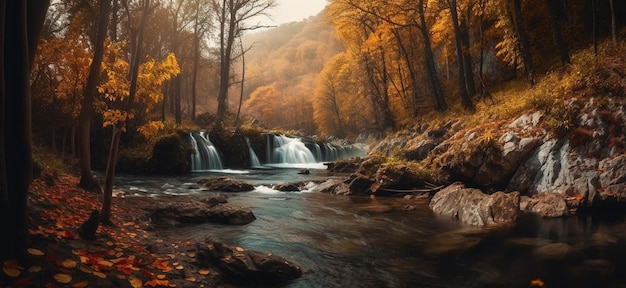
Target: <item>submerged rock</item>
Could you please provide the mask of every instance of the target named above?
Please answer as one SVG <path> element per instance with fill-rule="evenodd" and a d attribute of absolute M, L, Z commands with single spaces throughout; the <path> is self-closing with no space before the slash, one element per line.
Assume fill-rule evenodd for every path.
<path fill-rule="evenodd" d="M 252 191 L 255 189 L 253 185 L 236 179 L 225 177 L 214 177 L 216 178 L 211 178 L 199 181 L 199 184 L 203 184 L 207 187 L 209 191 L 232 192 L 247 192 Z"/>
<path fill-rule="evenodd" d="M 455 218 L 464 223 L 476 226 L 481 226 L 493 224 L 514 222 L 518 219 L 519 211 L 520 195 L 516 192 L 506 194 L 502 192 L 497 192 L 491 195 L 488 195 L 477 189 L 467 188 L 461 183 L 455 183 L 436 193 L 429 204 L 430 208 L 436 213 L 446 216 Z"/>
<path fill-rule="evenodd" d="M 563 243 L 551 243 L 534 249 L 532 253 L 535 258 L 539 261 L 564 261 L 569 257 L 573 255 L 574 251 L 573 247 L 567 244 Z"/>
<path fill-rule="evenodd" d="M 213 198 L 198 200 L 187 197 L 170 197 L 165 201 L 159 201 L 149 205 L 145 205 L 143 208 L 149 211 L 149 216 L 154 224 L 158 225 L 175 226 L 186 224 L 196 224 L 209 222 L 238 225 L 242 225 L 250 223 L 256 219 L 255 216 L 249 208 L 245 207 L 233 206 L 225 205 L 225 198 L 217 196 Z"/>
<path fill-rule="evenodd" d="M 222 272 L 225 278 L 230 282 L 238 284 L 252 284 L 256 285 L 263 284 L 280 284 L 298 278 L 302 276 L 302 269 L 297 265 L 279 256 L 252 250 L 247 250 L 243 248 L 227 246 L 219 243 L 207 243 L 197 243 L 198 258 L 199 266 L 208 266 L 217 265 Z"/>
<path fill-rule="evenodd" d="M 297 192 L 303 190 L 306 185 L 305 183 L 301 182 L 292 182 L 294 183 L 290 183 L 278 184 L 274 186 L 274 189 L 279 191 L 286 192 Z"/>

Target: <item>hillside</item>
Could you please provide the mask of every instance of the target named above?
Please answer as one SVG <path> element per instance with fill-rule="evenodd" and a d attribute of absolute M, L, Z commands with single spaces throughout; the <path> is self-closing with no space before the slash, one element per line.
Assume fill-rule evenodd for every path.
<path fill-rule="evenodd" d="M 258 120 L 264 127 L 290 129 L 300 129 L 313 133 L 316 129 L 309 120 L 313 118 L 311 104 L 318 75 L 324 66 L 325 62 L 343 49 L 341 42 L 335 37 L 333 28 L 322 20 L 322 16 L 316 16 L 304 21 L 285 24 L 273 29 L 247 35 L 244 41 L 251 48 L 246 55 L 246 76 L 243 111 L 246 116 Z M 235 66 L 240 71 L 241 64 Z"/>
<path fill-rule="evenodd" d="M 624 127 L 626 120 L 626 61 L 624 44 L 605 43 L 596 57 L 591 49 L 581 50 L 573 56 L 573 64 L 547 74 L 533 88 L 522 82 L 505 83 L 493 96 L 493 100 L 480 101 L 476 113 L 469 113 L 459 107 L 454 108 L 456 112 L 443 114 L 433 113 L 425 116 L 413 127 L 396 132 L 375 144 L 370 153 L 343 188 L 341 184 L 333 189 L 351 194 L 382 195 L 423 191 L 437 192 L 444 187 L 457 182 L 490 194 L 497 191 L 518 192 L 522 197 L 522 208 L 548 216 L 563 216 L 582 211 L 604 211 L 608 209 L 625 207 L 626 165 Z M 460 206 L 460 210 L 472 208 Z"/>

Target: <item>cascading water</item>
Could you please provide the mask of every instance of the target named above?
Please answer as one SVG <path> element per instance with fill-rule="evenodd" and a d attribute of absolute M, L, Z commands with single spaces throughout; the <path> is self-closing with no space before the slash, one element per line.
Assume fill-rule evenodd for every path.
<path fill-rule="evenodd" d="M 190 133 L 191 144 L 195 151 L 191 156 L 191 165 L 192 171 L 219 170 L 223 169 L 221 158 L 219 153 L 211 141 L 210 141 L 203 131 L 198 133 Z"/>
<path fill-rule="evenodd" d="M 301 164 L 310 163 L 316 163 L 316 160 L 313 154 L 305 145 L 299 138 L 291 138 L 284 135 L 274 135 L 273 142 L 272 163 Z"/>
<path fill-rule="evenodd" d="M 250 156 L 250 166 L 254 168 L 262 167 L 259 160 L 254 150 L 253 150 L 248 137 L 245 137 L 245 141 L 248 147 Z"/>
<path fill-rule="evenodd" d="M 324 145 L 325 149 L 325 154 L 324 161 L 333 161 L 339 158 L 338 155 L 337 150 L 334 146 L 329 143 L 325 143 Z"/>

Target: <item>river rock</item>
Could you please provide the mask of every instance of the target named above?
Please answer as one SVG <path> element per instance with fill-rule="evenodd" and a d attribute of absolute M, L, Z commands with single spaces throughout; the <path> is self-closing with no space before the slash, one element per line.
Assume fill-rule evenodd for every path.
<path fill-rule="evenodd" d="M 217 265 L 222 272 L 225 278 L 230 282 L 238 284 L 249 285 L 269 284 L 276 285 L 298 278 L 302 276 L 302 269 L 297 265 L 281 257 L 272 254 L 249 250 L 239 247 L 232 247 L 217 243 L 206 242 L 197 244 L 197 257 L 199 266 L 208 266 Z"/>
<path fill-rule="evenodd" d="M 199 184 L 203 184 L 207 187 L 209 191 L 232 192 L 247 192 L 252 191 L 255 189 L 253 185 L 236 179 L 225 177 L 215 177 L 199 181 Z"/>
<path fill-rule="evenodd" d="M 286 192 L 297 192 L 303 190 L 304 186 L 305 188 L 305 183 L 301 182 L 292 182 L 294 183 L 290 183 L 278 184 L 274 186 L 274 189 L 279 191 Z"/>
<path fill-rule="evenodd" d="M 600 197 L 603 201 L 626 202 L 626 155 L 622 154 L 615 157 L 602 160 L 599 164 L 599 170 L 603 172 L 599 175 L 600 185 L 604 188 L 600 193 Z"/>
<path fill-rule="evenodd" d="M 336 179 L 330 179 L 324 182 L 323 182 L 317 186 L 314 190 L 319 192 L 326 193 L 341 195 L 348 195 L 350 194 L 350 190 L 348 184 L 343 181 Z"/>
<path fill-rule="evenodd" d="M 491 195 L 487 195 L 478 189 L 470 188 L 466 188 L 462 183 L 455 183 L 436 193 L 429 204 L 430 208 L 436 213 L 446 216 L 455 218 L 464 223 L 476 226 L 481 226 L 493 224 L 514 222 L 518 219 L 519 211 L 520 195 L 516 192 L 506 194 L 502 192 L 497 192 Z"/>
<path fill-rule="evenodd" d="M 372 184 L 376 183 L 371 178 L 359 173 L 355 173 L 351 175 L 348 183 L 350 194 L 357 195 L 371 195 L 372 191 L 371 190 Z"/>
<path fill-rule="evenodd" d="M 566 216 L 570 214 L 570 210 L 568 206 L 565 198 L 561 194 L 551 193 L 547 193 L 538 195 L 532 198 L 523 197 L 524 204 L 520 204 L 520 208 L 524 208 L 523 211 L 531 212 L 543 217 L 561 217 Z"/>
<path fill-rule="evenodd" d="M 224 199 L 220 197 L 212 200 L 212 198 L 200 200 L 193 199 L 189 197 L 168 197 L 167 201 L 159 201 L 148 205 L 144 205 L 144 209 L 148 210 L 150 219 L 157 225 L 175 226 L 185 224 L 196 224 L 209 222 L 238 225 L 242 225 L 250 223 L 257 218 L 248 207 L 243 207 L 226 205 L 223 203 Z"/>

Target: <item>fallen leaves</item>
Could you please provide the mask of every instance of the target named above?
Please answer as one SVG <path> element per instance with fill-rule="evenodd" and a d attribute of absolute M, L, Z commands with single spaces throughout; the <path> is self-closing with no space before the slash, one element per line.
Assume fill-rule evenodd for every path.
<path fill-rule="evenodd" d="M 27 251 L 30 255 L 37 256 L 43 256 L 44 254 L 44 252 L 38 249 L 34 248 L 28 248 Z"/>
<path fill-rule="evenodd" d="M 5 275 L 9 276 L 14 278 L 19 276 L 20 275 L 23 268 L 18 265 L 17 262 L 18 261 L 10 260 L 9 261 L 5 261 L 4 260 L 2 269 Z"/>
<path fill-rule="evenodd" d="M 187 261 L 195 262 L 196 253 L 195 248 L 182 252 L 178 251 L 168 254 L 155 255 L 145 247 L 145 243 L 154 243 L 178 250 L 182 246 L 191 246 L 196 244 L 188 240 L 173 244 L 163 239 L 148 240 L 150 235 L 145 229 L 149 225 L 144 219 L 144 210 L 131 208 L 112 206 L 114 226 L 100 226 L 96 234 L 98 238 L 94 241 L 88 242 L 81 240 L 76 230 L 93 210 L 101 208 L 99 200 L 91 194 L 76 188 L 79 179 L 64 175 L 51 187 L 43 185 L 38 178 L 33 182 L 29 199 L 32 205 L 42 208 L 29 215 L 31 225 L 28 230 L 36 245 L 24 251 L 34 260 L 26 270 L 15 261 L 6 261 L 2 263 L 3 279 L 11 279 L 11 283 L 1 283 L 14 287 L 72 287 L 76 288 L 93 287 L 95 278 L 101 284 L 116 279 L 127 281 L 131 287 L 176 287 L 172 278 L 194 282 L 198 281 L 196 277 L 203 278 L 211 273 L 208 269 L 186 269 Z"/>
<path fill-rule="evenodd" d="M 71 282 L 72 280 L 72 276 L 68 274 L 64 273 L 58 273 L 53 276 L 53 277 L 57 282 L 63 284 L 67 284 Z"/>

